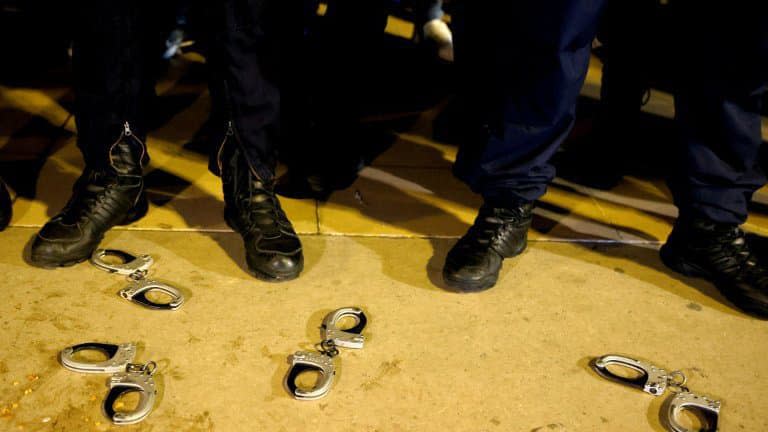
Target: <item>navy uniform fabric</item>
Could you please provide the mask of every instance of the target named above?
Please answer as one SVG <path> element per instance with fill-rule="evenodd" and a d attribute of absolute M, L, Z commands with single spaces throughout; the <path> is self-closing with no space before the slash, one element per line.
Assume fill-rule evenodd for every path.
<path fill-rule="evenodd" d="M 361 148 L 358 133 L 362 97 L 375 79 L 373 72 L 381 51 L 382 38 L 388 19 L 388 0 L 329 0 L 327 4 L 325 16 L 316 22 L 303 45 L 303 78 L 290 87 L 303 89 L 306 105 L 291 111 L 304 113 L 299 127 L 304 128 L 303 133 L 293 133 L 281 142 L 282 158 L 291 171 L 295 171 L 301 175 L 320 175 L 345 184 L 354 179 L 361 163 Z M 316 0 L 305 0 L 316 5 Z"/>
<path fill-rule="evenodd" d="M 414 15 L 417 27 L 418 28 L 430 21 L 442 18 L 444 14 L 443 9 L 443 0 L 414 0 L 413 5 Z"/>
<path fill-rule="evenodd" d="M 111 2 L 93 0 L 74 3 L 73 60 L 76 122 L 78 130 L 78 144 L 89 166 L 102 167 L 108 165 L 108 149 L 121 134 L 125 121 L 129 122 L 134 132 L 143 139 L 147 126 L 148 104 L 154 93 L 151 64 L 144 59 L 151 57 L 153 39 L 162 41 L 153 15 L 146 0 Z"/>
<path fill-rule="evenodd" d="M 454 172 L 492 205 L 509 206 L 538 199 L 556 173 L 549 160 L 573 126 L 576 100 L 587 70 L 591 43 L 606 1 L 578 0 L 553 2 L 519 1 L 490 6 L 479 2 L 462 2 L 458 15 L 455 41 L 456 59 L 462 78 L 462 95 L 470 124 L 454 168 Z M 758 163 L 760 136 L 760 102 L 767 80 L 768 46 L 765 2 L 750 2 L 725 10 L 698 3 L 677 0 L 673 4 L 677 11 L 672 41 L 679 61 L 669 67 L 676 72 L 676 118 L 680 133 L 678 151 L 658 157 L 677 157 L 677 169 L 669 182 L 683 218 L 703 217 L 722 223 L 741 223 L 746 219 L 748 202 L 753 192 L 766 182 Z"/>
<path fill-rule="evenodd" d="M 234 125 L 235 142 L 242 148 L 250 166 L 259 178 L 266 181 L 273 180 L 277 158 L 274 134 L 278 133 L 280 120 L 281 98 L 279 83 L 281 64 L 280 36 L 283 11 L 277 1 L 259 0 L 229 0 L 206 4 L 211 32 L 208 56 L 210 61 L 211 89 L 219 95 L 215 100 L 224 105 L 216 108 Z M 218 148 L 212 153 L 210 168 L 214 174 L 220 174 L 217 157 L 220 152 Z M 216 125 L 220 132 L 222 145 L 227 131 L 226 124 Z M 296 19 L 296 30 L 300 32 L 300 20 Z"/>
<path fill-rule="evenodd" d="M 107 152 L 112 143 L 121 135 L 123 122 L 129 122 L 135 135 L 144 138 L 148 128 L 148 115 L 154 90 L 154 69 L 162 51 L 164 38 L 158 22 L 166 19 L 172 23 L 172 14 L 166 16 L 157 5 L 145 0 L 127 0 L 118 2 L 86 1 L 77 3 L 75 32 L 73 46 L 78 142 L 88 164 L 95 167 L 108 164 Z M 205 15 L 210 25 L 211 79 L 213 99 L 223 102 L 222 117 L 231 121 L 251 167 L 262 179 L 269 180 L 273 177 L 276 158 L 274 141 L 269 137 L 268 130 L 279 123 L 280 97 L 276 81 L 279 65 L 279 43 L 281 18 L 286 12 L 278 7 L 279 0 L 225 0 L 209 3 Z M 216 155 L 218 148 L 212 148 L 212 171 L 217 172 Z M 219 125 L 223 137 L 226 128 L 226 121 Z M 299 32 L 301 20 L 296 20 L 296 27 Z"/>
<path fill-rule="evenodd" d="M 591 46 L 604 2 L 593 0 L 566 0 L 548 1 L 524 0 L 491 4 L 486 2 L 459 2 L 457 11 L 455 37 L 455 56 L 461 79 L 461 92 L 470 124 L 453 172 L 490 203 L 499 206 L 513 206 L 520 201 L 534 201 L 543 194 L 556 173 L 549 160 L 570 131 L 575 117 L 575 104 L 587 71 Z"/>
<path fill-rule="evenodd" d="M 759 152 L 761 144 L 761 103 L 768 84 L 768 5 L 764 2 L 743 2 L 724 8 L 706 4 L 679 0 L 674 3 L 676 28 L 676 54 L 678 59 L 675 95 L 676 118 L 680 134 L 677 168 L 672 174 L 670 185 L 682 218 L 704 217 L 718 222 L 740 224 L 747 219 L 747 207 L 753 193 L 765 184 L 766 178 L 759 162 Z"/>

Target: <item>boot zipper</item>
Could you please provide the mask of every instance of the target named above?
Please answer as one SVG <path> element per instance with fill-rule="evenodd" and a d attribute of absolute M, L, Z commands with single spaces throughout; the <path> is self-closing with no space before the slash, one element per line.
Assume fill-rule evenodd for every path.
<path fill-rule="evenodd" d="M 145 144 L 138 137 L 133 134 L 132 130 L 128 121 L 126 121 L 123 126 L 124 130 L 123 131 L 123 137 L 131 137 L 136 141 L 142 146 L 142 150 L 145 151 Z"/>
<path fill-rule="evenodd" d="M 139 159 L 139 163 L 143 170 L 144 167 L 144 162 L 143 162 L 146 152 L 146 147 L 144 143 L 137 137 L 133 133 L 130 126 L 129 122 L 125 120 L 123 127 L 123 131 L 121 135 L 110 147 L 108 155 L 110 160 L 110 166 L 114 166 L 114 160 L 113 162 L 112 152 L 115 146 L 124 138 L 132 137 L 139 144 L 141 148 L 142 152 Z"/>
<path fill-rule="evenodd" d="M 229 87 L 229 84 L 225 78 L 222 82 L 223 82 L 223 90 L 225 94 L 224 100 L 226 109 L 230 119 L 228 123 L 229 127 L 228 134 L 231 130 L 231 136 L 233 136 L 235 140 L 241 151 L 246 152 L 242 145 L 242 142 L 234 125 L 233 120 L 231 120 L 234 116 L 234 111 L 232 107 L 232 100 Z M 255 177 L 259 178 L 259 177 L 254 168 L 249 164 L 251 163 L 246 162 L 248 169 Z M 219 164 L 219 169 L 221 174 L 221 164 Z"/>
<path fill-rule="evenodd" d="M 224 173 L 223 172 L 223 163 L 221 159 L 225 143 L 226 143 L 228 139 L 234 135 L 234 128 L 233 123 L 230 119 L 227 124 L 227 130 L 225 136 L 220 145 L 217 154 L 217 162 L 220 174 Z"/>

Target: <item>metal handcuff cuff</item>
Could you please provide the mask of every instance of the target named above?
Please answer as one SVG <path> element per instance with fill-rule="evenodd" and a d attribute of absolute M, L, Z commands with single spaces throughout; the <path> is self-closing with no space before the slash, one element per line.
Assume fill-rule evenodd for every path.
<path fill-rule="evenodd" d="M 137 423 L 145 419 L 151 412 L 154 406 L 157 390 L 153 376 L 157 367 L 155 361 L 150 361 L 145 364 L 137 364 L 132 362 L 136 353 L 136 344 L 132 343 L 116 344 L 94 343 L 81 344 L 66 348 L 60 352 L 60 360 L 63 367 L 74 372 L 112 374 L 107 383 L 109 390 L 102 404 L 102 411 L 105 416 L 116 425 L 128 425 Z M 135 410 L 128 412 L 119 412 L 115 410 L 114 405 L 118 398 L 127 393 L 136 392 L 140 394 L 140 398 Z M 100 351 L 110 357 L 106 361 L 100 362 L 79 361 L 74 357 L 76 353 L 88 350 Z"/>
<path fill-rule="evenodd" d="M 182 306 L 185 299 L 181 291 L 167 284 L 147 278 L 148 272 L 154 261 L 150 255 L 144 255 L 136 256 L 119 250 L 103 249 L 98 249 L 92 254 L 91 262 L 98 268 L 107 272 L 125 275 L 131 283 L 120 291 L 119 295 L 125 299 L 151 309 L 162 310 L 175 310 Z M 167 303 L 156 303 L 148 298 L 147 294 L 154 291 L 158 291 L 171 297 L 171 301 Z M 105 262 L 104 257 L 116 257 L 122 260 L 122 263 L 116 264 Z"/>
<path fill-rule="evenodd" d="M 284 382 L 286 389 L 296 400 L 315 400 L 326 396 L 332 386 L 335 374 L 334 358 L 339 354 L 338 348 L 362 349 L 364 344 L 364 337 L 361 333 L 367 324 L 367 317 L 361 309 L 354 307 L 345 307 L 329 313 L 324 319 L 321 329 L 323 340 L 319 345 L 319 352 L 299 351 L 288 358 L 291 365 Z M 320 376 L 315 386 L 310 389 L 300 388 L 296 383 L 296 378 L 305 371 L 317 371 Z M 336 324 L 344 317 L 353 317 L 356 321 L 355 327 L 341 331 Z"/>
<path fill-rule="evenodd" d="M 681 371 L 668 372 L 664 369 L 647 362 L 619 355 L 606 355 L 593 360 L 591 365 L 598 375 L 609 380 L 641 390 L 654 396 L 661 396 L 668 390 L 674 394 L 664 404 L 664 414 L 662 418 L 664 424 L 671 432 L 693 432 L 692 430 L 681 425 L 677 420 L 684 410 L 699 414 L 706 424 L 699 432 L 714 432 L 718 430 L 718 423 L 722 402 L 692 392 L 686 387 L 687 379 Z M 616 366 L 627 368 L 640 374 L 634 378 L 626 378 L 612 373 L 607 367 Z"/>

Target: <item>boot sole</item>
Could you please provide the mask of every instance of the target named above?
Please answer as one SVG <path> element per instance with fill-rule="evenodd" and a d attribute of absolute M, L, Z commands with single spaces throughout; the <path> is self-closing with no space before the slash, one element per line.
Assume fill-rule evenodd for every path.
<path fill-rule="evenodd" d="M 443 272 L 443 279 L 446 285 L 456 291 L 463 292 L 480 292 L 485 291 L 495 286 L 498 280 L 499 273 L 489 275 L 477 281 L 471 281 L 455 279 L 451 277 L 445 272 Z"/>
<path fill-rule="evenodd" d="M 70 267 L 88 260 L 97 248 L 99 243 L 103 240 L 103 235 L 99 240 L 96 246 L 86 253 L 79 255 L 66 260 L 62 261 L 60 256 L 54 256 L 34 254 L 30 257 L 32 263 L 40 267 L 52 269 Z M 116 226 L 125 226 L 137 221 L 144 217 L 148 211 L 148 201 L 144 194 L 135 207 L 130 210 L 122 221 L 116 224 Z"/>
<path fill-rule="evenodd" d="M 738 309 L 744 312 L 764 320 L 768 320 L 768 304 L 762 303 L 757 303 L 752 299 L 739 295 L 733 293 L 729 290 L 723 289 L 710 272 L 700 266 L 687 262 L 674 253 L 668 245 L 663 245 L 660 250 L 660 257 L 662 261 L 667 267 L 676 272 L 689 277 L 703 279 L 713 284 L 723 296 L 731 302 Z M 757 305 L 757 307 L 745 306 L 737 306 L 740 305 L 751 305 L 749 304 Z"/>
<path fill-rule="evenodd" d="M 61 262 L 62 261 L 57 261 L 55 257 L 32 255 L 31 260 L 35 266 L 48 269 L 52 269 L 70 267 L 83 262 L 89 258 L 87 257 L 83 258 L 79 258 L 72 260 Z"/>

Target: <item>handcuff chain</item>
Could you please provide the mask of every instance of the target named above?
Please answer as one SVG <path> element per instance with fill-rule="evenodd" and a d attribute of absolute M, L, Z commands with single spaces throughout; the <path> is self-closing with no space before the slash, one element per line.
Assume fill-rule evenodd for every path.
<path fill-rule="evenodd" d="M 128 279 L 137 282 L 142 280 L 145 279 L 148 273 L 148 270 L 136 270 L 135 272 L 131 273 L 128 277 Z"/>
<path fill-rule="evenodd" d="M 687 379 L 686 375 L 680 370 L 676 370 L 669 373 L 666 377 L 667 386 L 671 392 L 676 393 L 687 392 L 690 390 L 686 387 Z"/>
<path fill-rule="evenodd" d="M 150 376 L 154 375 L 157 368 L 157 363 L 154 361 L 150 361 L 145 364 L 135 363 L 130 363 L 126 365 L 126 372 L 133 373 L 140 373 L 145 374 Z"/>
<path fill-rule="evenodd" d="M 332 358 L 336 357 L 339 353 L 338 349 L 333 341 L 334 340 L 327 339 L 320 342 L 320 347 L 319 351 L 323 354 L 327 355 L 327 356 Z"/>

